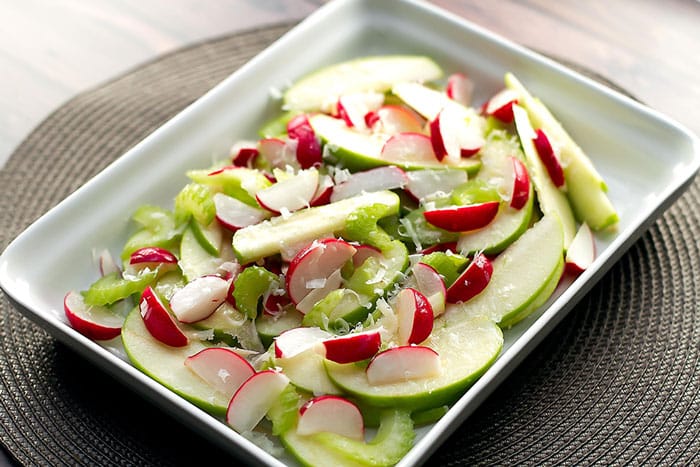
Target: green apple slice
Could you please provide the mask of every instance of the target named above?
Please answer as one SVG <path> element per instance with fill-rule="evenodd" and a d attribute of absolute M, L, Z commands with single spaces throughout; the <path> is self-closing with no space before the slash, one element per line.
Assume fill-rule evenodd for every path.
<path fill-rule="evenodd" d="M 363 170 L 385 165 L 395 165 L 407 170 L 446 168 L 459 168 L 465 170 L 469 175 L 473 175 L 479 170 L 481 163 L 478 158 L 471 158 L 461 159 L 458 164 L 450 165 L 441 162 L 436 159 L 411 159 L 391 160 L 382 157 L 382 151 L 386 142 L 391 135 L 363 132 L 347 126 L 343 120 L 334 118 L 324 114 L 317 114 L 309 117 L 309 122 L 324 144 L 329 155 L 335 158 L 345 167 L 353 171 Z"/>
<path fill-rule="evenodd" d="M 194 219 L 192 219 L 190 223 L 192 232 L 203 248 L 210 254 L 215 256 L 219 256 L 221 252 L 221 247 L 223 236 L 223 232 L 221 227 L 218 222 L 214 220 L 207 225 L 201 223 Z"/>
<path fill-rule="evenodd" d="M 479 294 L 467 302 L 449 306 L 445 313 L 446 319 L 450 322 L 457 322 L 477 316 L 484 316 L 497 324 L 512 322 L 512 318 L 519 315 L 519 319 L 526 317 L 521 312 L 530 306 L 551 283 L 554 276 L 560 277 L 564 251 L 562 229 L 557 217 L 545 216 L 528 230 L 493 261 L 493 273 L 487 287 Z"/>
<path fill-rule="evenodd" d="M 577 217 L 581 222 L 585 222 L 593 229 L 600 230 L 616 224 L 619 218 L 617 212 L 606 194 L 607 187 L 602 177 L 597 171 L 589 158 L 570 136 L 548 109 L 540 100 L 532 96 L 517 78 L 512 73 L 506 73 L 505 78 L 506 86 L 519 94 L 519 103 L 527 112 L 535 127 L 544 129 L 547 133 L 561 149 L 562 165 L 566 182 L 568 197 Z"/>
<path fill-rule="evenodd" d="M 454 402 L 496 359 L 503 345 L 503 336 L 500 328 L 490 319 L 480 317 L 462 320 L 455 324 L 449 324 L 441 317 L 435 320 L 433 331 L 429 339 L 422 343 L 437 352 L 441 361 L 442 372 L 438 377 L 372 386 L 368 381 L 364 367 L 356 364 L 339 364 L 326 360 L 326 368 L 332 381 L 346 392 L 368 404 L 383 407 L 396 407 L 417 410 L 437 407 Z"/>
<path fill-rule="evenodd" d="M 278 336 L 283 332 L 290 329 L 302 326 L 303 314 L 294 309 L 289 308 L 278 315 L 273 316 L 263 313 L 255 321 L 255 325 L 263 345 L 268 348 L 272 343 L 274 338 Z"/>
<path fill-rule="evenodd" d="M 215 256 L 210 253 L 204 248 L 190 226 L 183 233 L 180 246 L 180 257 L 178 263 L 184 275 L 188 282 L 193 280 L 198 277 L 209 274 L 215 273 L 224 261 L 219 256 Z"/>
<path fill-rule="evenodd" d="M 407 81 L 432 81 L 440 78 L 443 74 L 441 69 L 431 58 L 420 56 L 395 55 L 397 56 L 383 56 L 365 57 L 331 65 L 321 69 L 300 79 L 284 93 L 283 100 L 284 109 L 311 112 L 325 109 L 329 103 L 334 104 L 340 96 L 345 94 L 371 91 L 383 93 L 390 90 L 395 83 Z"/>
<path fill-rule="evenodd" d="M 547 170 L 540 159 L 533 142 L 535 133 L 531 125 L 527 112 L 518 105 L 513 105 L 514 118 L 517 130 L 525 156 L 531 179 L 538 197 L 540 207 L 545 216 L 556 216 L 560 220 L 564 235 L 564 249 L 568 247 L 577 231 L 576 222 L 571 207 L 565 194 L 555 186 L 548 174 Z"/>
<path fill-rule="evenodd" d="M 187 346 L 175 348 L 165 345 L 153 338 L 145 326 L 138 307 L 136 307 L 128 315 L 122 328 L 122 340 L 126 353 L 133 365 L 147 375 L 177 394 L 208 412 L 217 415 L 224 416 L 229 402 L 227 397 L 223 394 L 218 392 L 211 386 L 184 365 L 186 358 L 206 348 L 201 342 L 192 339 Z"/>
<path fill-rule="evenodd" d="M 223 303 L 214 313 L 207 318 L 192 324 L 193 327 L 204 330 L 212 330 L 216 339 L 228 343 L 234 344 L 238 347 L 258 352 L 264 352 L 264 347 L 258 334 L 255 323 L 249 319 L 241 312 L 228 303 Z"/>
<path fill-rule="evenodd" d="M 314 394 L 342 394 L 340 390 L 332 381 L 328 376 L 324 366 L 325 357 L 312 348 L 290 357 L 275 358 L 274 361 L 275 366 L 279 367 L 295 386 L 307 392 Z"/>
<path fill-rule="evenodd" d="M 276 254 L 288 248 L 341 231 L 345 228 L 346 220 L 351 213 L 359 208 L 376 204 L 381 204 L 389 207 L 388 215 L 398 213 L 400 201 L 397 195 L 389 191 L 367 193 L 333 203 L 297 211 L 288 216 L 278 216 L 255 225 L 238 230 L 233 237 L 233 248 L 241 263 L 248 263 L 264 257 Z"/>

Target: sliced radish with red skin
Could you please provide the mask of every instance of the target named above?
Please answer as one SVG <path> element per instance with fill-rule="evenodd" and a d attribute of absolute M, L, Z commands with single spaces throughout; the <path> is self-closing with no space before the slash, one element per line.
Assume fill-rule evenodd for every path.
<path fill-rule="evenodd" d="M 188 338 L 179 327 L 175 319 L 167 309 L 155 292 L 152 287 L 148 286 L 143 293 L 139 305 L 140 313 L 143 319 L 145 327 L 155 339 L 167 345 L 174 347 L 181 347 L 186 346 L 189 342 Z"/>
<path fill-rule="evenodd" d="M 470 124 L 471 117 L 464 109 L 456 105 L 449 105 L 439 112 L 436 118 L 430 122 L 430 138 L 437 159 L 441 161 L 446 157 L 456 162 L 463 157 L 470 157 L 478 152 L 485 142 L 479 125 Z"/>
<path fill-rule="evenodd" d="M 355 253 L 356 249 L 346 241 L 334 238 L 328 238 L 315 241 L 299 252 L 291 261 L 286 277 L 286 287 L 288 294 L 296 305 L 316 287 L 308 287 L 309 282 L 325 280 L 334 272 L 342 267 Z"/>
<path fill-rule="evenodd" d="M 413 266 L 412 270 L 416 283 L 416 289 L 426 297 L 431 306 L 435 318 L 440 315 L 445 311 L 446 293 L 446 289 L 444 280 L 440 274 L 431 266 L 425 263 L 419 262 Z"/>
<path fill-rule="evenodd" d="M 429 170 L 419 170 L 406 172 L 407 181 L 405 189 L 408 193 L 418 201 L 420 201 L 439 192 L 449 193 L 455 188 L 467 182 L 468 176 L 464 170 L 456 169 L 445 169 Z"/>
<path fill-rule="evenodd" d="M 399 344 L 403 345 L 414 344 L 419 344 L 429 337 L 433 329 L 434 315 L 432 308 L 428 300 L 422 293 L 415 289 L 411 288 L 404 288 L 397 294 L 396 301 L 396 307 L 398 323 L 398 336 Z"/>
<path fill-rule="evenodd" d="M 333 192 L 331 196 L 331 202 L 334 202 L 364 193 L 395 189 L 404 187 L 408 180 L 406 174 L 401 168 L 394 166 L 383 166 L 372 169 L 352 174 L 347 180 L 333 187 Z"/>
<path fill-rule="evenodd" d="M 255 370 L 249 362 L 242 356 L 230 349 L 213 347 L 215 348 L 207 348 L 187 358 L 184 363 L 187 367 L 209 384 L 230 399 L 245 381 L 255 374 Z"/>
<path fill-rule="evenodd" d="M 447 243 L 442 243 L 430 246 L 422 251 L 423 255 L 427 255 L 434 252 L 446 252 L 448 251 L 457 252 L 457 242 L 445 242 Z"/>
<path fill-rule="evenodd" d="M 596 257 L 596 248 L 594 236 L 589 226 L 585 223 L 583 223 L 574 237 L 566 252 L 566 271 L 570 274 L 577 275 L 581 273 L 589 267 Z"/>
<path fill-rule="evenodd" d="M 257 143 L 248 141 L 240 141 L 233 145 L 230 152 L 232 164 L 239 167 L 251 167 L 256 158 L 259 156 L 259 150 L 257 146 Z"/>
<path fill-rule="evenodd" d="M 305 297 L 296 304 L 296 309 L 303 314 L 305 314 L 309 312 L 317 302 L 324 298 L 331 292 L 340 288 L 343 280 L 340 268 L 325 279 L 319 279 L 316 284 L 307 283 L 307 288 L 311 285 L 318 285 L 317 287 L 313 287 Z"/>
<path fill-rule="evenodd" d="M 378 109 L 383 103 L 384 99 L 384 95 L 380 93 L 354 93 L 344 95 L 339 98 L 337 104 L 337 111 L 338 117 L 342 118 L 349 127 L 354 127 L 360 130 L 368 129 L 364 118 L 367 113 Z"/>
<path fill-rule="evenodd" d="M 453 303 L 466 302 L 483 291 L 489 283 L 493 272 L 493 266 L 490 260 L 483 254 L 481 253 L 476 255 L 468 266 L 447 290 L 446 298 L 448 303 Z"/>
<path fill-rule="evenodd" d="M 536 136 L 533 140 L 536 150 L 552 181 L 556 187 L 562 187 L 565 183 L 564 173 L 558 157 L 546 133 L 541 129 L 536 129 Z"/>
<path fill-rule="evenodd" d="M 474 87 L 474 82 L 462 73 L 454 73 L 448 77 L 445 91 L 449 98 L 467 107 L 470 106 Z"/>
<path fill-rule="evenodd" d="M 527 203 L 529 199 L 530 189 L 530 178 L 525 164 L 519 159 L 515 157 L 508 157 L 509 161 L 512 165 L 512 191 L 510 199 L 510 206 L 515 209 L 522 209 Z"/>
<path fill-rule="evenodd" d="M 306 207 L 309 207 L 318 187 L 319 175 L 316 169 L 301 170 L 295 175 L 285 180 L 279 181 L 271 186 L 260 191 L 256 194 L 256 198 L 259 204 L 264 208 L 275 213 L 279 213 L 285 210 L 289 212 L 293 212 Z"/>
<path fill-rule="evenodd" d="M 117 314 L 108 308 L 102 307 L 89 306 L 84 303 L 83 297 L 79 292 L 71 291 L 64 296 L 64 311 L 69 322 L 73 328 L 88 338 L 95 340 L 110 340 L 120 335 L 124 317 Z"/>
<path fill-rule="evenodd" d="M 289 379 L 281 373 L 270 369 L 254 374 L 242 384 L 231 399 L 226 414 L 226 422 L 239 433 L 251 431 L 264 417 L 285 389 L 289 383 Z"/>
<path fill-rule="evenodd" d="M 296 432 L 300 435 L 311 435 L 324 432 L 336 434 L 359 441 L 364 441 L 364 423 L 362 415 L 358 407 L 347 399 L 331 395 L 323 395 L 310 400 L 299 408 L 299 417 Z"/>
<path fill-rule="evenodd" d="M 320 165 L 322 161 L 322 151 L 320 142 L 309 122 L 307 114 L 300 114 L 291 119 L 287 125 L 288 138 L 297 141 L 296 154 L 296 159 L 302 169 L 306 169 Z"/>
<path fill-rule="evenodd" d="M 411 110 L 405 107 L 397 105 L 385 105 L 375 111 L 367 113 L 364 118 L 366 126 L 372 130 L 382 133 L 392 135 L 400 133 L 421 133 L 423 130 L 423 122 L 420 117 Z"/>
<path fill-rule="evenodd" d="M 320 350 L 323 342 L 328 339 L 334 337 L 334 335 L 317 327 L 298 327 L 283 332 L 275 338 L 274 347 L 274 353 L 276 358 L 290 358 L 301 353 L 317 346 Z"/>
<path fill-rule="evenodd" d="M 384 144 L 381 153 L 381 158 L 387 161 L 396 163 L 411 162 L 418 164 L 422 162 L 429 163 L 433 163 L 436 159 L 435 153 L 429 136 L 419 133 L 400 133 L 390 137 Z"/>
<path fill-rule="evenodd" d="M 332 178 L 328 175 L 322 174 L 319 179 L 318 187 L 315 194 L 310 203 L 311 207 L 319 206 L 331 203 L 331 196 L 333 192 L 334 183 Z"/>
<path fill-rule="evenodd" d="M 257 224 L 270 217 L 271 215 L 269 211 L 256 208 L 242 202 L 237 199 L 222 193 L 217 193 L 213 196 L 216 212 L 216 219 L 223 227 L 233 232 L 248 226 Z"/>
<path fill-rule="evenodd" d="M 296 153 L 298 144 L 297 140 L 284 140 L 277 138 L 265 138 L 258 141 L 258 149 L 260 157 L 264 159 L 274 168 L 284 168 L 288 166 L 297 167 L 299 165 L 296 158 Z"/>
<path fill-rule="evenodd" d="M 366 369 L 367 381 L 372 385 L 382 385 L 418 379 L 430 378 L 439 375 L 442 369 L 439 355 L 431 348 L 422 346 L 411 345 L 391 348 L 377 354 L 370 362 Z"/>
<path fill-rule="evenodd" d="M 146 268 L 154 269 L 162 265 L 167 267 L 170 266 L 175 267 L 178 261 L 177 257 L 168 250 L 158 247 L 143 247 L 133 252 L 130 257 L 129 262 L 130 266 L 141 269 Z"/>
<path fill-rule="evenodd" d="M 424 217 L 430 224 L 448 231 L 455 232 L 461 232 L 474 230 L 485 227 L 494 219 L 498 211 L 499 206 L 499 202 L 495 201 L 487 202 L 463 206 L 434 209 L 424 211 Z"/>
<path fill-rule="evenodd" d="M 514 121 L 513 109 L 513 105 L 518 103 L 518 93 L 509 89 L 503 89 L 489 99 L 484 105 L 484 113 L 497 119 L 505 123 L 510 123 Z"/>
<path fill-rule="evenodd" d="M 436 118 L 429 123 L 430 139 L 435 156 L 437 160 L 442 161 L 448 153 L 445 140 L 441 126 L 441 119 L 442 112 L 440 112 Z"/>
<path fill-rule="evenodd" d="M 280 295 L 270 294 L 267 299 L 263 301 L 263 312 L 267 315 L 271 316 L 275 316 L 279 315 L 284 312 L 285 308 L 292 303 L 290 298 L 286 294 Z"/>
<path fill-rule="evenodd" d="M 114 259 L 114 258 L 109 251 L 105 249 L 99 254 L 97 258 L 97 262 L 99 267 L 100 275 L 104 276 L 115 273 L 121 273 L 121 270 Z"/>
<path fill-rule="evenodd" d="M 204 319 L 210 316 L 226 299 L 230 286 L 229 281 L 214 275 L 197 278 L 187 284 L 182 288 L 176 291 L 170 299 L 170 308 L 180 322 L 187 323 L 193 323 Z"/>
<path fill-rule="evenodd" d="M 367 331 L 349 334 L 343 336 L 330 338 L 323 341 L 325 349 L 325 358 L 338 363 L 349 363 L 356 362 L 368 359 L 374 356 L 379 350 L 381 346 L 381 335 L 379 330 Z"/>
<path fill-rule="evenodd" d="M 355 246 L 356 252 L 352 259 L 354 267 L 358 267 L 362 265 L 369 257 L 373 257 L 379 259 L 383 258 L 381 251 L 377 248 L 370 245 L 361 244 Z"/>

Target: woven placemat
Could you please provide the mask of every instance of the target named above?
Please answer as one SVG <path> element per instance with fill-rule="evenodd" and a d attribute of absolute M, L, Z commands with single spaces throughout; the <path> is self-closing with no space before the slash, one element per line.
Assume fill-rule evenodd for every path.
<path fill-rule="evenodd" d="M 700 285 L 700 187 L 697 183 L 637 242 L 587 296 L 451 438 L 435 454 L 428 465 L 591 464 L 700 464 Z M 0 441 L 15 460 L 28 465 L 197 465 L 227 461 L 226 453 L 132 393 L 129 389 L 84 360 L 15 311 L 4 296 L 0 304 Z M 107 165 L 290 28 L 285 24 L 218 39 L 172 53 L 74 98 L 49 116 L 18 148 L 0 174 L 0 249 L 33 221 Z"/>

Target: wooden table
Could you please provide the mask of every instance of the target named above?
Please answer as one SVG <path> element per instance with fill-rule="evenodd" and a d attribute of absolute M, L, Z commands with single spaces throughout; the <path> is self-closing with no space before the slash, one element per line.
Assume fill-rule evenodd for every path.
<path fill-rule="evenodd" d="M 0 167 L 24 137 L 55 108 L 79 92 L 99 84 L 149 59 L 188 44 L 225 34 L 280 22 L 301 19 L 326 2 L 319 0 L 153 0 L 146 2 L 134 0 L 58 0 L 54 1 L 24 0 L 20 2 L 0 2 L 0 13 L 3 23 L 0 33 Z M 540 51 L 578 63 L 614 81 L 642 101 L 700 133 L 700 4 L 693 0 L 627 0 L 582 2 L 574 0 L 553 1 L 543 0 L 489 2 L 474 0 L 432 0 L 435 4 L 515 41 Z"/>

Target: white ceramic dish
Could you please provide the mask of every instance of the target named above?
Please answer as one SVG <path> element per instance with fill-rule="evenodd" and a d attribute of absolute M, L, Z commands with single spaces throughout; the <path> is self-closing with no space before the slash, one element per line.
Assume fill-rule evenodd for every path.
<path fill-rule="evenodd" d="M 700 166 L 700 143 L 690 132 L 661 115 L 547 59 L 433 7 L 414 1 L 341 0 L 330 2 L 194 104 L 159 129 L 37 221 L 8 246 L 0 258 L 0 286 L 20 310 L 66 344 L 182 420 L 239 456 L 267 465 L 294 463 L 288 459 L 276 459 L 234 432 L 224 424 L 154 382 L 118 356 L 69 328 L 62 312 L 62 298 L 68 289 L 84 289 L 95 279 L 91 256 L 93 246 L 118 252 L 127 234 L 129 216 L 135 207 L 146 202 L 170 206 L 174 195 L 185 182 L 184 170 L 208 166 L 214 157 L 225 154 L 233 140 L 254 137 L 257 127 L 277 110 L 277 103 L 271 96 L 271 92 L 319 66 L 357 56 L 391 53 L 426 54 L 436 59 L 446 70 L 466 70 L 476 82 L 476 102 L 480 102 L 502 87 L 503 72 L 512 71 L 551 107 L 590 156 L 608 182 L 611 198 L 620 214 L 619 230 L 598 238 L 599 256 L 592 267 L 568 288 L 560 287 L 547 306 L 506 333 L 506 345 L 499 359 L 437 424 L 419 429 L 416 445 L 399 465 L 415 465 L 425 460 L 563 317 L 627 249 L 688 185 Z"/>

